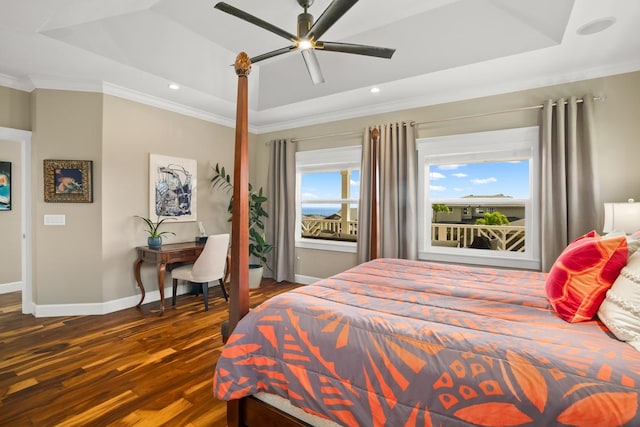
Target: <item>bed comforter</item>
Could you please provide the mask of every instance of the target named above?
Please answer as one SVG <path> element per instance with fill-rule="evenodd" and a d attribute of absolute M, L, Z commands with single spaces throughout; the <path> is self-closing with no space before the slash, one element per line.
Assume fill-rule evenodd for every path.
<path fill-rule="evenodd" d="M 629 345 L 615 339 L 598 320 L 575 324 L 564 322 L 551 310 L 544 292 L 545 273 L 470 267 L 380 258 L 331 277 L 275 297 L 250 312 L 238 325 L 219 358 L 214 377 L 214 395 L 221 400 L 236 399 L 262 391 L 279 395 L 306 411 L 346 426 L 548 426 L 556 425 L 595 426 L 639 426 L 640 354 Z"/>

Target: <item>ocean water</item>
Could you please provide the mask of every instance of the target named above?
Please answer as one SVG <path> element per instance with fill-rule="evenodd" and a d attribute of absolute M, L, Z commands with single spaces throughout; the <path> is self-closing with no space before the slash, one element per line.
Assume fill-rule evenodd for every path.
<path fill-rule="evenodd" d="M 312 215 L 322 216 L 326 217 L 334 214 L 340 211 L 340 207 L 302 207 L 301 211 L 303 216 Z"/>

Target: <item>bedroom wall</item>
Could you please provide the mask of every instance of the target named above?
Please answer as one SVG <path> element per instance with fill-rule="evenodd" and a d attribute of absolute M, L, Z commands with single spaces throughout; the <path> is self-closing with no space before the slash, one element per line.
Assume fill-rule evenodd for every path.
<path fill-rule="evenodd" d="M 299 138 L 362 130 L 367 126 L 396 121 L 412 121 L 421 122 L 511 109 L 541 104 L 545 99 L 592 94 L 598 96 L 606 96 L 606 100 L 596 102 L 594 112 L 596 137 L 598 142 L 598 161 L 602 201 L 625 201 L 630 197 L 640 200 L 640 169 L 636 166 L 640 153 L 640 122 L 637 118 L 640 107 L 640 72 L 630 73 L 480 98 L 405 110 L 262 134 L 258 136 L 258 141 L 262 142 L 278 138 Z M 434 123 L 417 127 L 418 138 L 539 125 L 540 110 L 530 110 L 468 119 Z M 296 274 L 304 276 L 327 277 L 356 264 L 356 255 L 319 250 L 298 248 L 296 252 Z M 361 135 L 318 140 L 302 141 L 295 143 L 299 151 L 361 144 Z M 256 161 L 256 181 L 266 183 L 267 169 L 265 162 Z M 259 143 L 255 146 L 254 159 L 266 158 L 267 148 L 264 143 Z"/>
<path fill-rule="evenodd" d="M 30 93 L 2 86 L 0 86 L 0 126 L 9 128 L 25 130 L 31 130 L 31 97 Z"/>
<path fill-rule="evenodd" d="M 102 98 L 102 94 L 38 89 L 32 93 L 33 117 L 32 156 L 32 210 L 33 214 L 32 233 L 33 274 L 32 278 L 34 302 L 38 305 L 85 303 L 93 303 L 101 300 L 101 206 Z M 44 203 L 43 164 L 44 159 L 73 160 L 93 160 L 93 203 Z M 64 215 L 66 224 L 62 226 L 44 225 L 44 215 Z"/>
<path fill-rule="evenodd" d="M 111 96 L 105 96 L 104 103 L 103 147 L 102 158 L 103 165 L 102 208 L 102 265 L 103 289 L 102 300 L 107 301 L 139 294 L 133 274 L 133 265 L 136 259 L 135 247 L 146 245 L 147 236 L 142 222 L 133 215 L 149 216 L 149 153 L 193 159 L 197 159 L 197 220 L 202 221 L 208 235 L 230 231 L 227 211 L 229 195 L 209 188 L 210 168 L 217 162 L 232 170 L 235 133 L 234 129 Z M 198 232 L 197 222 L 169 223 L 166 229 L 175 232 L 176 236 L 167 235 L 166 243 L 194 240 Z M 155 266 L 145 264 L 142 269 L 143 283 L 147 292 L 158 289 Z M 166 275 L 166 286 L 170 286 L 170 275 Z"/>
<path fill-rule="evenodd" d="M 19 142 L 0 139 L 0 161 L 7 161 L 11 162 L 11 172 L 12 176 L 11 189 L 11 201 L 12 209 L 9 211 L 0 211 L 0 234 L 1 238 L 0 251 L 0 290 L 2 290 L 2 286 L 17 283 L 21 281 L 21 240 L 22 206 L 22 187 L 20 177 L 22 173 L 21 154 L 21 147 Z"/>
<path fill-rule="evenodd" d="M 36 312 L 56 313 L 67 310 L 104 310 L 104 304 L 115 303 L 115 307 L 128 297 L 140 295 L 133 274 L 136 246 L 146 245 L 146 235 L 141 221 L 133 215 L 148 215 L 148 153 L 198 159 L 198 221 L 202 221 L 207 233 L 227 232 L 230 228 L 226 211 L 229 195 L 209 189 L 210 167 L 218 162 L 233 170 L 234 129 L 115 97 L 96 93 L 37 89 L 32 94 L 0 88 L 0 103 L 5 110 L 18 99 L 20 112 L 30 108 L 28 119 L 34 121 L 25 127 L 23 119 L 0 116 L 0 126 L 33 128 L 31 169 L 33 214 L 32 286 Z M 43 159 L 76 159 L 93 161 L 93 203 L 44 203 L 43 188 Z M 197 222 L 174 223 L 167 228 L 177 233 L 166 242 L 193 240 L 198 230 Z M 146 265 L 142 271 L 146 292 L 158 290 L 154 267 Z M 44 226 L 44 214 L 65 214 L 66 226 Z M 20 241 L 6 246 L 11 253 L 20 256 Z M 19 258 L 15 263 L 19 271 Z"/>

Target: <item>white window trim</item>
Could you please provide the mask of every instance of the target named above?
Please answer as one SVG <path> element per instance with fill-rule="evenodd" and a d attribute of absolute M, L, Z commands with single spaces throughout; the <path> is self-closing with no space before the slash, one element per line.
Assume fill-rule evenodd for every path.
<path fill-rule="evenodd" d="M 520 268 L 540 270 L 540 241 L 539 184 L 540 180 L 539 127 L 527 127 L 493 131 L 428 138 L 422 138 L 417 141 L 419 182 L 418 208 L 419 258 L 425 260 L 486 265 L 491 266 Z M 486 159 L 488 154 L 491 160 L 509 160 L 515 157 L 529 157 L 529 200 L 510 200 L 514 203 L 525 204 L 525 253 L 511 253 L 503 251 L 480 251 L 475 249 L 438 247 L 431 245 L 431 230 L 425 226 L 431 223 L 432 209 L 426 205 L 432 203 L 446 203 L 447 199 L 429 198 L 429 177 L 425 176 L 426 164 L 470 163 L 475 159 Z"/>
<path fill-rule="evenodd" d="M 347 169 L 360 169 L 361 165 L 361 146 L 344 147 L 303 151 L 296 152 L 296 215 L 295 244 L 296 248 L 302 248 L 351 253 L 356 253 L 357 243 L 353 242 L 337 241 L 317 239 L 301 238 L 301 203 L 306 202 L 318 202 L 313 200 L 303 200 L 301 197 L 301 173 L 336 171 Z M 358 203 L 358 199 L 349 199 L 349 203 Z M 334 201 L 336 203 L 344 203 L 343 199 Z M 328 203 L 333 200 L 323 200 L 322 202 Z"/>

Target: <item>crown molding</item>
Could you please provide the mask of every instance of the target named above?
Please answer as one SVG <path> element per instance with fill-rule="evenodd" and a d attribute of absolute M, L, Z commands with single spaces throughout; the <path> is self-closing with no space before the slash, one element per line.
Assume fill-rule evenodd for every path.
<path fill-rule="evenodd" d="M 161 98 L 146 94 L 116 85 L 104 82 L 102 90 L 103 93 L 114 96 L 173 112 L 192 117 L 206 121 L 233 128 L 235 127 L 235 121 L 231 119 L 218 115 Z M 249 131 L 253 133 L 254 131 L 250 126 Z"/>
<path fill-rule="evenodd" d="M 249 124 L 249 132 L 256 135 L 273 132 L 386 113 L 476 98 L 563 84 L 621 74 L 640 70 L 640 60 L 572 72 L 561 75 L 551 74 L 523 80 L 514 79 L 500 81 L 493 85 L 482 85 L 474 87 L 467 87 L 462 90 L 444 90 L 438 93 L 430 92 L 419 96 L 372 104 L 362 107 L 342 109 L 335 109 L 325 113 L 312 113 L 292 120 L 269 121 L 270 110 L 259 111 L 250 110 L 249 115 L 257 118 L 257 121 L 269 122 L 263 125 Z M 118 97 L 231 128 L 235 128 L 235 119 L 223 116 L 116 85 L 108 82 L 82 81 L 71 81 L 41 76 L 29 76 L 29 78 L 18 78 L 0 73 L 0 85 L 23 91 L 31 92 L 36 89 L 43 89 L 96 92 Z M 295 111 L 297 106 L 304 111 L 303 102 L 275 108 L 271 110 Z M 428 76 L 420 76 L 414 79 L 428 78 Z M 312 102 L 323 102 L 321 98 Z"/>
<path fill-rule="evenodd" d="M 32 92 L 35 88 L 31 81 L 3 74 L 0 74 L 0 86 L 4 86 L 10 88 L 27 92 Z"/>

